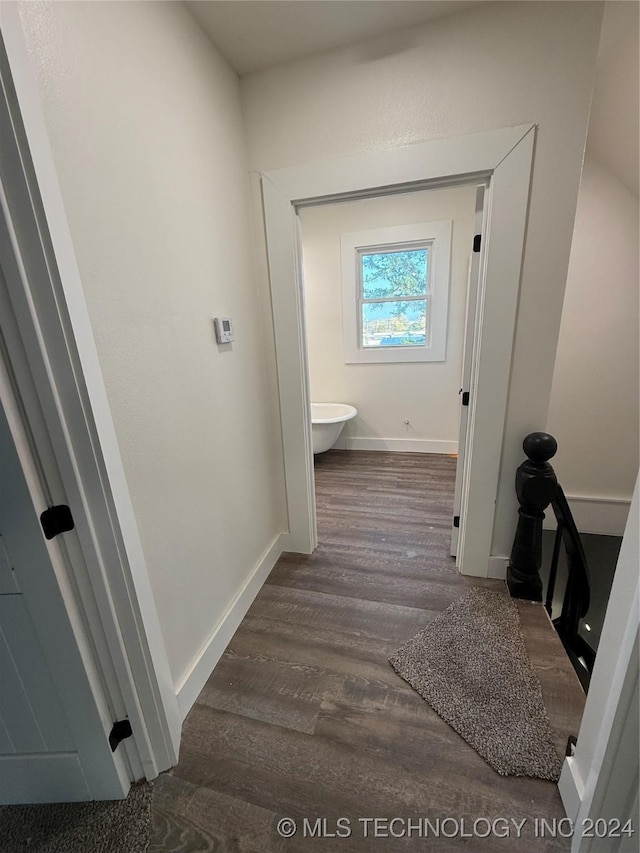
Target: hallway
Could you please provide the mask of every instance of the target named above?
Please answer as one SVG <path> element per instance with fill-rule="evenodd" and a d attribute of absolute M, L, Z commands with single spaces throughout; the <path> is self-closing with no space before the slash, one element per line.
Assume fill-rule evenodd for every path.
<path fill-rule="evenodd" d="M 561 819 L 564 813 L 556 785 L 539 780 L 500 777 L 395 674 L 386 659 L 402 644 L 476 581 L 459 576 L 448 553 L 455 459 L 437 455 L 331 451 L 315 460 L 320 545 L 312 556 L 285 554 L 277 563 L 186 720 L 179 766 L 154 782 L 154 818 L 150 853 L 201 853 L 205 851 L 297 851 L 311 846 L 325 851 L 406 850 L 469 850 L 469 840 L 460 833 L 441 839 L 363 837 L 362 817 L 452 819 L 470 826 L 478 818 L 526 821 L 522 833 L 527 851 L 568 849 L 567 839 L 534 838 L 534 818 Z M 584 699 L 572 669 L 541 608 L 522 603 L 521 618 L 530 656 L 540 679 L 560 755 L 569 734 L 577 732 Z M 520 850 L 513 823 L 508 837 L 474 838 L 473 851 Z M 325 838 L 301 838 L 304 818 L 314 825 L 317 818 L 327 818 Z M 300 828 L 294 839 L 279 838 L 275 826 L 282 817 L 294 818 Z M 351 820 L 352 837 L 330 837 L 340 816 Z M 484 584 L 500 588 L 500 581 L 479 581 Z"/>

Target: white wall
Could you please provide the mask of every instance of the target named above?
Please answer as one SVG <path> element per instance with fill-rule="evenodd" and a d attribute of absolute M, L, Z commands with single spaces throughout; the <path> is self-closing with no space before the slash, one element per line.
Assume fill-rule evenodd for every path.
<path fill-rule="evenodd" d="M 265 348 L 261 296 L 255 286 L 251 250 L 251 227 L 238 80 L 180 3 L 23 3 L 21 13 L 42 94 L 46 119 L 118 437 L 173 676 L 179 686 L 286 521 L 279 435 L 268 390 L 274 367 Z M 235 321 L 236 343 L 225 348 L 216 346 L 211 319 L 223 313 Z"/>
<path fill-rule="evenodd" d="M 531 122 L 539 123 L 528 225 L 492 553 L 505 556 L 510 550 L 517 515 L 513 483 L 515 468 L 522 458 L 521 441 L 528 432 L 545 427 L 561 312 L 602 8 L 598 3 L 490 3 L 409 31 L 399 36 L 325 54 L 243 77 L 241 87 L 251 169 L 265 171 L 363 151 L 392 148 L 416 142 Z"/>
<path fill-rule="evenodd" d="M 605 7 L 597 59 L 595 87 L 587 137 L 587 149 L 579 196 L 547 427 L 559 440 L 559 451 L 554 464 L 569 500 L 580 531 L 622 535 L 639 460 L 639 275 L 638 161 L 640 80 L 639 13 L 636 3 L 608 2 Z"/>
<path fill-rule="evenodd" d="M 316 402 L 346 402 L 356 406 L 359 417 L 347 423 L 343 434 L 348 448 L 370 447 L 373 439 L 375 449 L 398 449 L 422 452 L 457 452 L 462 361 L 468 266 L 472 246 L 475 202 L 475 184 L 302 208 L 300 212 L 304 267 L 304 277 L 311 397 Z M 437 220 L 453 220 L 450 287 L 446 362 L 380 364 L 345 364 L 343 350 L 340 234 L 344 233 Z"/>
<path fill-rule="evenodd" d="M 572 500 L 579 527 L 582 531 L 622 534 L 639 462 L 639 348 L 638 201 L 618 179 L 591 156 L 585 162 L 580 190 L 547 428 L 558 439 L 559 451 L 552 464 L 567 495 L 589 501 Z"/>

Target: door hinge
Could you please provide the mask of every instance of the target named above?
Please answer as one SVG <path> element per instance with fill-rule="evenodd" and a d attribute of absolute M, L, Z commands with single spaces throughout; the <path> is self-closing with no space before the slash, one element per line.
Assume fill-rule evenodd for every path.
<path fill-rule="evenodd" d="M 476 253 L 480 252 L 482 235 L 478 234 L 474 236 L 473 245 L 473 252 Z"/>
<path fill-rule="evenodd" d="M 453 527 L 455 528 L 459 528 L 460 524 L 460 517 L 461 516 L 457 515 L 453 517 Z"/>
<path fill-rule="evenodd" d="M 462 405 L 465 406 L 469 406 L 470 392 L 465 390 L 462 394 Z"/>
<path fill-rule="evenodd" d="M 112 752 L 114 752 L 121 741 L 133 735 L 131 725 L 128 719 L 125 719 L 115 722 L 109 735 L 109 744 Z"/>
<path fill-rule="evenodd" d="M 40 521 L 46 539 L 49 540 L 61 533 L 74 529 L 74 520 L 70 509 L 67 505 L 61 504 L 49 508 L 40 515 Z"/>

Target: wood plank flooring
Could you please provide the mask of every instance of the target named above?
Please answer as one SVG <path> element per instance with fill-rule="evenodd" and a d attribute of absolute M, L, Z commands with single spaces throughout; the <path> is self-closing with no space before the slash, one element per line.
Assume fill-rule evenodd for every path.
<path fill-rule="evenodd" d="M 448 552 L 456 460 L 447 456 L 331 451 L 316 459 L 319 546 L 312 556 L 285 554 L 277 563 L 185 722 L 179 766 L 155 782 L 153 829 L 149 853 L 203 853 L 207 851 L 277 853 L 313 850 L 332 851 L 514 851 L 569 850 L 568 839 L 536 836 L 534 820 L 565 817 L 556 785 L 539 780 L 498 776 L 390 667 L 388 657 L 472 584 L 500 588 L 502 583 L 460 577 Z M 547 708 L 561 754 L 568 734 L 577 733 L 585 697 L 542 608 L 522 603 L 519 609 L 530 655 L 542 683 Z M 327 818 L 326 831 L 335 833 L 337 818 L 349 818 L 351 837 L 303 838 L 303 819 Z M 483 839 L 484 820 L 473 834 L 474 819 L 526 820 L 519 839 L 512 823 L 508 837 L 499 837 L 505 824 L 496 824 L 497 833 Z M 282 817 L 292 817 L 300 826 L 294 838 L 280 838 L 275 826 Z M 426 837 L 418 819 L 443 820 L 440 837 Z M 373 817 L 403 819 L 389 827 L 359 822 Z"/>

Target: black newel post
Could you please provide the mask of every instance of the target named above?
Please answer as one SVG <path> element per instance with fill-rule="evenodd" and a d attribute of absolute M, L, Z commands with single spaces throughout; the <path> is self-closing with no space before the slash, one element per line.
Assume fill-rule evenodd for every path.
<path fill-rule="evenodd" d="M 557 482 L 553 467 L 547 461 L 556 454 L 557 443 L 554 437 L 544 432 L 533 432 L 524 439 L 523 448 L 528 458 L 518 468 L 516 474 L 516 493 L 520 505 L 518 522 L 507 573 L 507 584 L 512 597 L 537 601 L 542 601 L 542 582 L 540 576 L 542 557 L 542 525 L 545 509 L 555 497 Z"/>

